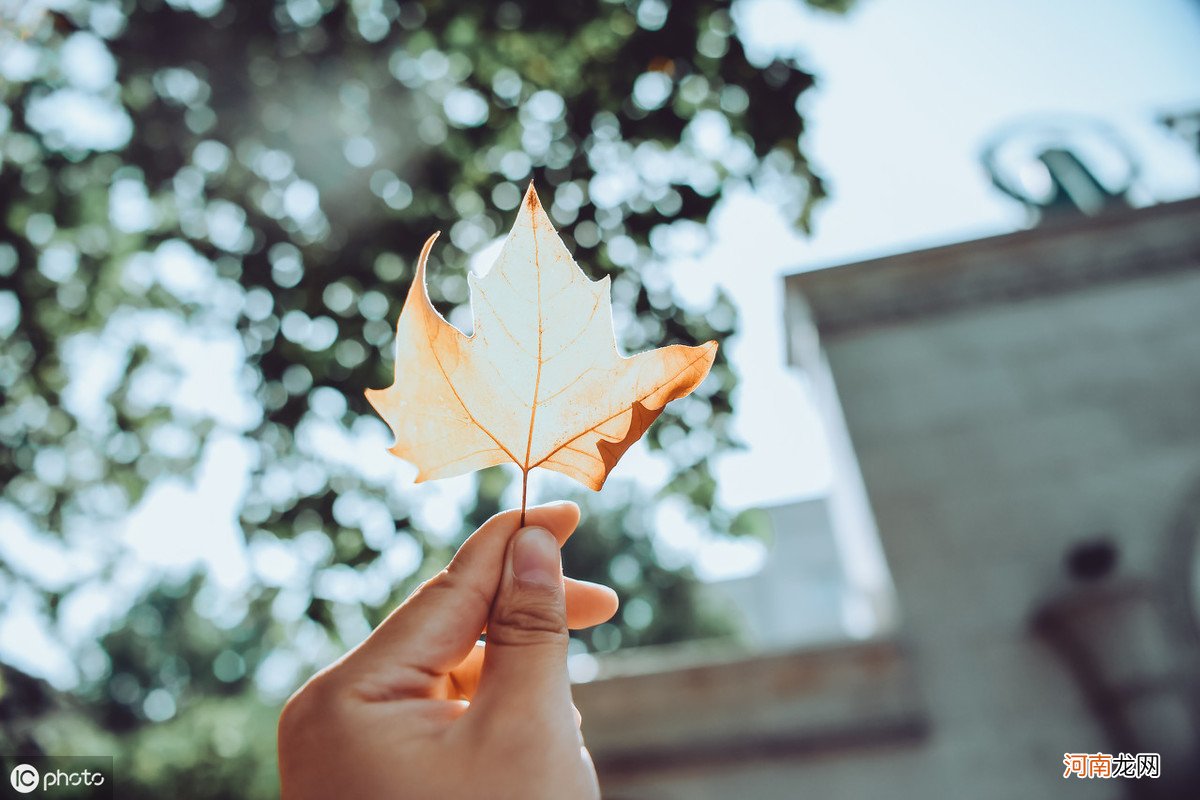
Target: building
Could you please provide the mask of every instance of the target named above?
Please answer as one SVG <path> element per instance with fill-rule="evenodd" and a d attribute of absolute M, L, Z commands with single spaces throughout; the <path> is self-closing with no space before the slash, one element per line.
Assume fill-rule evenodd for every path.
<path fill-rule="evenodd" d="M 587 738 L 609 796 L 616 798 L 1032 798 L 1180 798 L 1200 796 L 1200 590 L 1200 199 L 1139 209 L 1113 209 L 1094 217 L 1060 217 L 1032 230 L 791 276 L 786 282 L 792 362 L 812 376 L 837 454 L 842 498 L 831 498 L 836 534 L 843 542 L 845 578 L 875 605 L 880 624 L 870 639 L 780 650 L 678 655 L 679 665 L 650 672 L 620 662 L 575 691 Z M 1159 752 L 1160 779 L 1063 779 L 1065 753 Z"/>
<path fill-rule="evenodd" d="M 847 638 L 866 639 L 894 626 L 894 607 L 890 580 L 884 568 L 879 572 L 880 584 L 862 588 L 848 566 L 857 562 L 856 554 L 846 550 L 845 524 L 835 524 L 835 506 L 828 497 L 816 497 L 764 509 L 774 534 L 770 557 L 759 571 L 751 575 L 712 583 L 705 587 L 724 613 L 733 616 L 747 646 L 776 648 L 837 642 Z M 876 538 L 871 553 L 877 564 L 883 565 Z"/>

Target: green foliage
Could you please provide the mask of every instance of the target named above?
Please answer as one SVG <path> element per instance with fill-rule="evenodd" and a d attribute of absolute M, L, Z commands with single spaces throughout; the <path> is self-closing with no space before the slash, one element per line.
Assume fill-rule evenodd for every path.
<path fill-rule="evenodd" d="M 823 189 L 798 148 L 804 122 L 793 109 L 813 78 L 791 62 L 750 63 L 736 34 L 726 1 L 515 3 L 160 0 L 80 2 L 10 21 L 2 42 L 33 64 L 4 83 L 0 136 L 0 509 L 21 515 L 35 531 L 92 553 L 100 565 L 52 586 L 0 561 L 0 598 L 33 589 L 51 620 L 74 591 L 114 582 L 122 550 L 96 533 L 134 507 L 158 477 L 191 473 L 214 436 L 235 437 L 252 447 L 254 464 L 239 519 L 252 552 L 298 554 L 299 571 L 284 582 L 253 573 L 248 585 L 225 597 L 199 577 L 152 580 L 128 597 L 129 611 L 104 635 L 65 714 L 116 747 L 145 796 L 270 796 L 271 777 L 260 780 L 275 706 L 288 686 L 356 639 L 447 558 L 457 541 L 498 508 L 511 476 L 497 469 L 483 472 L 456 532 L 434 536 L 407 486 L 315 446 L 319 434 L 362 440 L 380 432 L 360 390 L 390 383 L 392 330 L 420 244 L 433 230 L 448 230 L 431 261 L 431 296 L 453 322 L 466 310 L 466 259 L 508 228 L 525 183 L 533 179 L 564 238 L 590 276 L 611 275 L 621 343 L 629 349 L 726 337 L 736 320 L 724 296 L 702 311 L 680 309 L 660 264 L 673 235 L 702 225 L 725 192 L 747 183 L 774 186 L 781 206 L 803 227 Z M 619 472 L 602 498 L 582 497 L 584 525 L 563 556 L 572 575 L 615 584 L 624 604 L 616 621 L 579 637 L 582 649 L 661 643 L 720 633 L 722 624 L 699 611 L 688 572 L 659 564 L 651 537 L 650 496 L 619 484 Z M 734 372 L 721 357 L 703 388 L 670 408 L 647 437 L 672 467 L 665 493 L 683 499 L 715 530 L 729 530 L 734 520 L 715 506 L 710 456 L 732 444 L 728 429 Z M 203 348 L 233 341 L 244 360 L 239 379 L 250 409 L 232 412 L 181 397 L 178 336 L 190 336 Z M 38 737 L 28 708 L 0 718 L 4 741 L 25 748 L 67 748 L 67 739 Z M 56 103 L 81 96 L 101 108 L 103 121 L 72 125 Z M 105 76 L 105 56 L 80 73 L 70 60 L 89 48 L 112 52 L 115 75 Z M 322 587 L 347 583 L 386 589 L 348 594 Z M 388 556 L 407 549 L 418 554 L 402 566 Z M 104 377 L 86 372 L 90 364 L 108 364 Z"/>

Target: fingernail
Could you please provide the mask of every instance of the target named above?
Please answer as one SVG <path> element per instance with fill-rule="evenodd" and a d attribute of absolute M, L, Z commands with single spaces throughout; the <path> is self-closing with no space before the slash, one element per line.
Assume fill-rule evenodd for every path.
<path fill-rule="evenodd" d="M 561 582 L 561 563 L 557 541 L 546 529 L 538 527 L 530 527 L 518 532 L 513 551 L 513 569 L 515 577 L 522 582 L 546 586 L 558 586 Z"/>
<path fill-rule="evenodd" d="M 536 508 L 539 509 L 549 509 L 563 507 L 561 506 L 575 505 L 574 501 L 564 500 L 557 500 L 538 504 L 534 506 L 530 506 L 530 509 Z"/>

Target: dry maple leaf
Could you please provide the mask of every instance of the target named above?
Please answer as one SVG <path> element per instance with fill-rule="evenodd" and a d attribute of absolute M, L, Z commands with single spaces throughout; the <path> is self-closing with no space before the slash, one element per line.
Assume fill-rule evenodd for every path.
<path fill-rule="evenodd" d="M 575 263 L 545 213 L 531 183 L 513 227 L 494 266 L 482 279 L 469 274 L 474 331 L 469 337 L 447 322 L 432 306 L 426 288 L 426 262 L 437 233 L 426 242 L 397 325 L 395 379 L 388 389 L 366 391 L 366 397 L 395 433 L 395 443 L 390 452 L 418 467 L 417 481 L 448 477 L 503 463 L 513 462 L 522 472 L 522 520 L 530 470 L 539 466 L 565 474 L 598 491 L 619 459 L 659 415 L 667 403 L 692 392 L 708 373 L 718 348 L 715 341 L 696 347 L 673 345 L 625 358 L 618 353 L 612 325 L 609 277 L 591 282 Z"/>

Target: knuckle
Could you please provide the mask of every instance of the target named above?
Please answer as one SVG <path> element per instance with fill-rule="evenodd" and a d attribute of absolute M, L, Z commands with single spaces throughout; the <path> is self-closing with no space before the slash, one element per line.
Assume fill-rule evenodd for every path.
<path fill-rule="evenodd" d="M 565 611 L 559 603 L 549 602 L 515 604 L 496 609 L 488 628 L 488 641 L 503 645 L 514 645 L 541 644 L 560 641 L 565 645 L 568 635 Z"/>
<path fill-rule="evenodd" d="M 473 582 L 461 574 L 459 570 L 455 569 L 452 561 L 450 566 L 442 570 L 438 574 L 421 584 L 416 593 L 426 597 L 453 596 L 468 598 L 471 603 L 485 612 L 489 609 L 492 603 L 492 598 L 487 595 Z"/>
<path fill-rule="evenodd" d="M 282 709 L 278 725 L 278 735 L 280 742 L 289 741 L 306 735 L 313 730 L 313 725 L 321 725 L 321 720 L 328 719 L 331 711 L 336 706 L 335 697 L 336 690 L 331 677 L 327 670 L 316 674 L 288 698 Z"/>
<path fill-rule="evenodd" d="M 281 712 L 278 723 L 277 738 L 281 744 L 285 744 L 297 738 L 304 729 L 307 721 L 312 718 L 311 703 L 303 687 L 286 700 Z"/>

